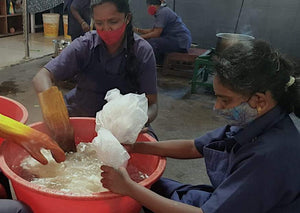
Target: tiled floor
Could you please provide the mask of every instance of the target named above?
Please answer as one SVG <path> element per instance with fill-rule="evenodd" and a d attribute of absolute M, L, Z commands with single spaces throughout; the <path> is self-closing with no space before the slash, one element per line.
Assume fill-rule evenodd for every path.
<path fill-rule="evenodd" d="M 29 59 L 24 59 L 25 55 L 25 40 L 23 35 L 18 35 L 0 38 L 0 70 L 5 67 L 23 62 L 27 60 L 43 57 L 43 56 L 53 54 L 54 50 L 54 46 L 52 41 L 55 39 L 63 39 L 62 35 L 56 38 L 50 38 L 44 37 L 43 33 L 34 33 L 29 35 Z"/>

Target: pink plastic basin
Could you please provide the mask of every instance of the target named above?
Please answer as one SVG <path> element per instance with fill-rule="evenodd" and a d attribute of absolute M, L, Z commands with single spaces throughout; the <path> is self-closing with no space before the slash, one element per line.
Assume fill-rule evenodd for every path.
<path fill-rule="evenodd" d="M 20 122 L 25 124 L 27 122 L 28 116 L 28 112 L 26 108 L 20 103 L 12 99 L 2 96 L 0 96 L 0 114 L 4 115 Z M 0 138 L 0 146 L 4 140 L 3 138 Z"/>
<path fill-rule="evenodd" d="M 141 209 L 141 205 L 130 197 L 118 195 L 110 192 L 104 192 L 86 196 L 73 196 L 69 194 L 56 194 L 57 190 L 46 189 L 31 183 L 20 177 L 22 173 L 22 169 L 20 167 L 20 162 L 29 155 L 23 148 L 13 143 L 4 142 L 0 150 L 0 162 L 1 168 L 5 175 L 10 179 L 18 199 L 29 205 L 35 213 L 52 213 L 54 212 L 61 213 L 69 212 L 76 213 L 138 213 Z M 141 181 L 140 184 L 148 188 L 159 178 L 161 177 L 166 165 L 166 159 L 156 156 L 150 155 L 132 154 L 128 164 L 135 167 L 140 171 L 148 175 L 149 177 Z M 71 123 L 74 128 L 76 143 L 83 142 L 90 142 L 96 136 L 95 129 L 95 118 L 71 118 Z M 30 126 L 45 133 L 49 134 L 45 126 L 42 122 L 31 124 Z M 143 141 L 156 142 L 156 140 L 147 134 L 140 134 L 137 141 Z"/>

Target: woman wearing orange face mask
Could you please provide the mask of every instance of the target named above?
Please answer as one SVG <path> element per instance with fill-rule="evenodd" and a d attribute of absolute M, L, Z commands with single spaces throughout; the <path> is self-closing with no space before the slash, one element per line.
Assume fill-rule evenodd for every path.
<path fill-rule="evenodd" d="M 190 32 L 182 21 L 182 20 L 176 13 L 166 6 L 165 2 L 161 0 L 146 0 L 148 13 L 149 15 L 154 16 L 155 20 L 152 29 L 146 29 L 134 28 L 135 32 L 141 34 L 141 36 L 147 40 L 153 48 L 156 58 L 158 64 L 163 64 L 164 54 L 170 52 L 187 52 L 190 47 L 191 43 L 191 34 Z"/>
<path fill-rule="evenodd" d="M 77 75 L 77 84 L 75 88 L 68 92 L 65 96 L 65 100 L 68 110 L 70 116 L 95 117 L 96 113 L 100 110 L 106 102 L 104 99 L 106 92 L 114 88 L 118 88 L 122 94 L 132 93 L 136 93 L 140 94 L 145 93 L 148 100 L 148 123 L 152 122 L 155 118 L 157 114 L 157 105 L 156 68 L 155 57 L 152 49 L 148 42 L 133 32 L 132 27 L 132 17 L 127 0 L 91 0 L 92 15 L 95 25 L 96 30 L 87 33 L 83 36 L 75 40 L 57 57 L 46 64 L 34 78 L 33 83 L 38 94 L 48 89 L 52 86 L 52 82 L 70 79 Z"/>

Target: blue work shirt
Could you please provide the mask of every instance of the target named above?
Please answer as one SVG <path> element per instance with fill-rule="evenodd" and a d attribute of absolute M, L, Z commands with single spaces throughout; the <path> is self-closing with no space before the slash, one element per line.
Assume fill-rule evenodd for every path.
<path fill-rule="evenodd" d="M 100 110 L 106 102 L 104 99 L 106 92 L 114 88 L 118 88 L 122 94 L 133 93 L 144 94 L 157 94 L 157 82 L 155 57 L 152 49 L 148 42 L 136 34 L 134 36 L 134 52 L 137 62 L 137 76 L 138 88 L 134 86 L 128 76 L 125 67 L 128 59 L 126 39 L 121 49 L 114 55 L 109 54 L 104 43 L 95 31 L 87 33 L 83 36 L 73 41 L 68 47 L 63 50 L 59 56 L 52 60 L 44 67 L 52 73 L 56 81 L 71 79 L 77 75 L 77 86 L 65 95 L 66 103 L 70 116 L 80 116 L 95 117 L 96 113 Z"/>
<path fill-rule="evenodd" d="M 72 35 L 72 39 L 74 39 L 84 34 L 84 31 L 82 29 L 81 23 L 78 23 L 78 22 L 73 15 L 71 11 L 71 6 L 75 8 L 78 12 L 83 20 L 88 24 L 90 25 L 91 19 L 91 13 L 90 0 L 69 0 L 64 3 L 66 4 L 65 7 L 67 8 L 68 14 L 68 35 Z"/>
<path fill-rule="evenodd" d="M 160 37 L 169 39 L 178 42 L 178 46 L 182 49 L 186 49 L 187 51 L 190 47 L 191 43 L 191 34 L 184 23 L 183 23 L 181 18 L 173 11 L 168 7 L 159 7 L 155 15 L 154 14 L 155 19 L 154 23 L 153 28 L 163 28 L 163 30 Z"/>
<path fill-rule="evenodd" d="M 300 138 L 299 133 L 290 117 L 277 106 L 266 114 L 256 119 L 243 129 L 224 127 L 209 133 L 195 140 L 195 144 L 200 153 L 202 153 L 205 159 L 209 177 L 215 189 L 208 199 L 201 207 L 204 213 L 223 213 L 227 212 L 234 213 L 295 213 L 300 212 Z M 216 151 L 210 152 L 204 151 L 211 149 Z M 212 156 L 206 156 L 207 153 Z"/>

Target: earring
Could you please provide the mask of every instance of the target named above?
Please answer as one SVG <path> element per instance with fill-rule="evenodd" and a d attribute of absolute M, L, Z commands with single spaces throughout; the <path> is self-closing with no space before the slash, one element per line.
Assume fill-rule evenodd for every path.
<path fill-rule="evenodd" d="M 260 115 L 261 109 L 262 111 L 261 107 L 257 107 L 257 110 Z"/>

